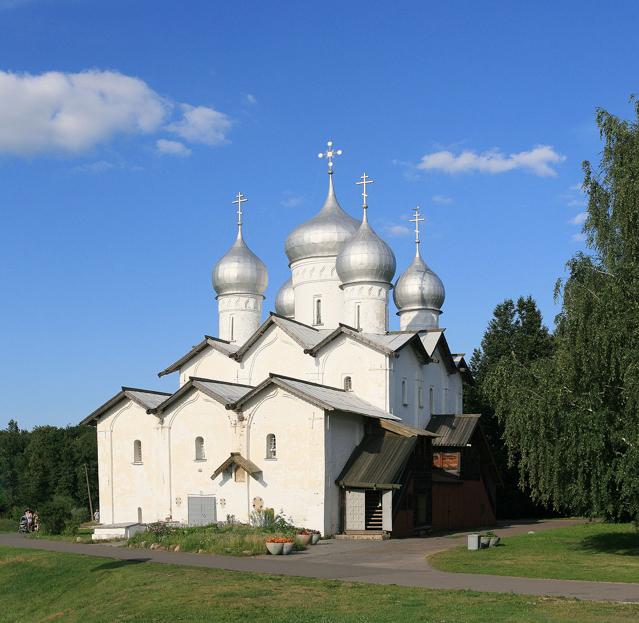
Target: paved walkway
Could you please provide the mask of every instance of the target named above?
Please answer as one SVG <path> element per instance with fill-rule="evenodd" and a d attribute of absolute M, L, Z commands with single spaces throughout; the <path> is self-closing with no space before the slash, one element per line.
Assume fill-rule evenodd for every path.
<path fill-rule="evenodd" d="M 4 545 L 58 552 L 82 554 L 126 560 L 130 559 L 237 571 L 308 577 L 380 584 L 393 584 L 434 589 L 468 589 L 477 591 L 560 596 L 591 600 L 639 602 L 639 584 L 540 579 L 440 572 L 430 567 L 426 561 L 427 555 L 465 543 L 465 534 L 453 537 L 447 536 L 416 539 L 403 539 L 383 541 L 359 541 L 333 540 L 323 541 L 303 552 L 288 556 L 263 556 L 244 558 L 212 555 L 131 549 L 104 544 L 78 544 L 69 542 L 28 539 L 18 534 L 0 534 L 0 545 Z M 576 524 L 581 522 L 569 520 L 549 520 L 536 522 L 515 522 L 500 526 L 499 535 L 506 536 Z"/>

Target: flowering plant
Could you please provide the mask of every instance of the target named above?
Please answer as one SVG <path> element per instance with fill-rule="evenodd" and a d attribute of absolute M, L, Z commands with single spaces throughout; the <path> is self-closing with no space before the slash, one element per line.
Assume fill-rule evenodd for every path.
<path fill-rule="evenodd" d="M 306 529 L 302 529 L 298 531 L 299 536 L 300 535 L 310 535 L 314 532 L 311 530 Z"/>
<path fill-rule="evenodd" d="M 295 541 L 291 538 L 287 537 L 270 537 L 266 539 L 267 544 L 268 543 L 292 543 Z"/>

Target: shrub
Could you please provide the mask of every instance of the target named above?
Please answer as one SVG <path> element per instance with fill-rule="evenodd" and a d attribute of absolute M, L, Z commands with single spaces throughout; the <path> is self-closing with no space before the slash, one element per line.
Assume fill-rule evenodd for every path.
<path fill-rule="evenodd" d="M 42 531 L 51 534 L 62 534 L 65 529 L 68 525 L 72 525 L 73 510 L 74 502 L 69 496 L 56 495 L 46 504 L 42 508 L 39 513 Z"/>

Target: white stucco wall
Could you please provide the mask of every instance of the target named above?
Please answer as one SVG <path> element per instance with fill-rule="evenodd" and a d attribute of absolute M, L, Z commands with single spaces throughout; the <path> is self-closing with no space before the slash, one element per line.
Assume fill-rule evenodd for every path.
<path fill-rule="evenodd" d="M 165 473 L 163 468 L 160 449 L 157 440 L 158 419 L 153 415 L 147 414 L 145 409 L 129 399 L 125 399 L 104 415 L 97 424 L 100 501 L 100 517 L 102 523 L 138 522 L 138 508 L 142 508 L 142 522 L 148 522 L 165 518 L 161 501 Z M 142 444 L 142 463 L 134 464 L 134 440 L 140 440 Z"/>
<path fill-rule="evenodd" d="M 239 363 L 225 354 L 211 347 L 208 347 L 184 364 L 179 371 L 179 383 L 180 387 L 188 382 L 190 376 L 226 381 L 229 382 L 238 382 Z"/>

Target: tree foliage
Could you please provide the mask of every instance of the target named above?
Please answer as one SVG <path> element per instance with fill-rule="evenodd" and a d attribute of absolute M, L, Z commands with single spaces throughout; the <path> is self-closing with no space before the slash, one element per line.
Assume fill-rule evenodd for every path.
<path fill-rule="evenodd" d="M 505 517 L 539 516 L 546 513 L 546 509 L 533 503 L 528 492 L 520 489 L 518 471 L 508 463 L 507 453 L 503 440 L 503 427 L 496 417 L 491 398 L 486 391 L 486 384 L 491 372 L 503 358 L 514 358 L 525 366 L 540 358 L 546 357 L 552 352 L 553 340 L 548 328 L 543 324 L 542 315 L 532 297 L 521 297 L 515 302 L 510 298 L 497 305 L 492 318 L 483 337 L 480 348 L 475 350 L 469 364 L 475 382 L 465 388 L 465 412 L 482 413 L 482 427 L 489 441 L 503 484 L 499 493 L 498 516 Z"/>
<path fill-rule="evenodd" d="M 597 111 L 597 123 L 604 143 L 600 166 L 595 171 L 590 162 L 584 162 L 584 189 L 588 195 L 587 217 L 584 226 L 589 253 L 578 253 L 567 263 L 568 278 L 556 286 L 556 296 L 562 300 L 562 308 L 556 320 L 555 347 L 550 355 L 527 364 L 513 356 L 502 359 L 486 378 L 486 392 L 502 425 L 511 463 L 517 465 L 521 486 L 529 486 L 534 499 L 560 510 L 612 518 L 639 518 L 639 104 L 634 99 L 635 121 L 625 121 L 603 110 Z"/>
<path fill-rule="evenodd" d="M 86 509 L 86 518 L 90 513 L 84 466 L 87 465 L 93 503 L 97 506 L 98 493 L 97 470 L 97 445 L 95 428 L 87 426 L 80 426 L 61 428 L 50 426 L 39 426 L 30 431 L 21 430 L 16 422 L 11 420 L 5 429 L 0 431 L 0 515 L 10 516 L 16 519 L 27 506 L 39 510 L 44 525 L 47 519 L 41 511 L 48 507 L 56 510 L 56 519 L 49 524 L 59 527 L 58 516 L 79 516 L 79 512 L 72 513 L 73 509 Z M 65 508 L 64 513 L 58 511 Z"/>

